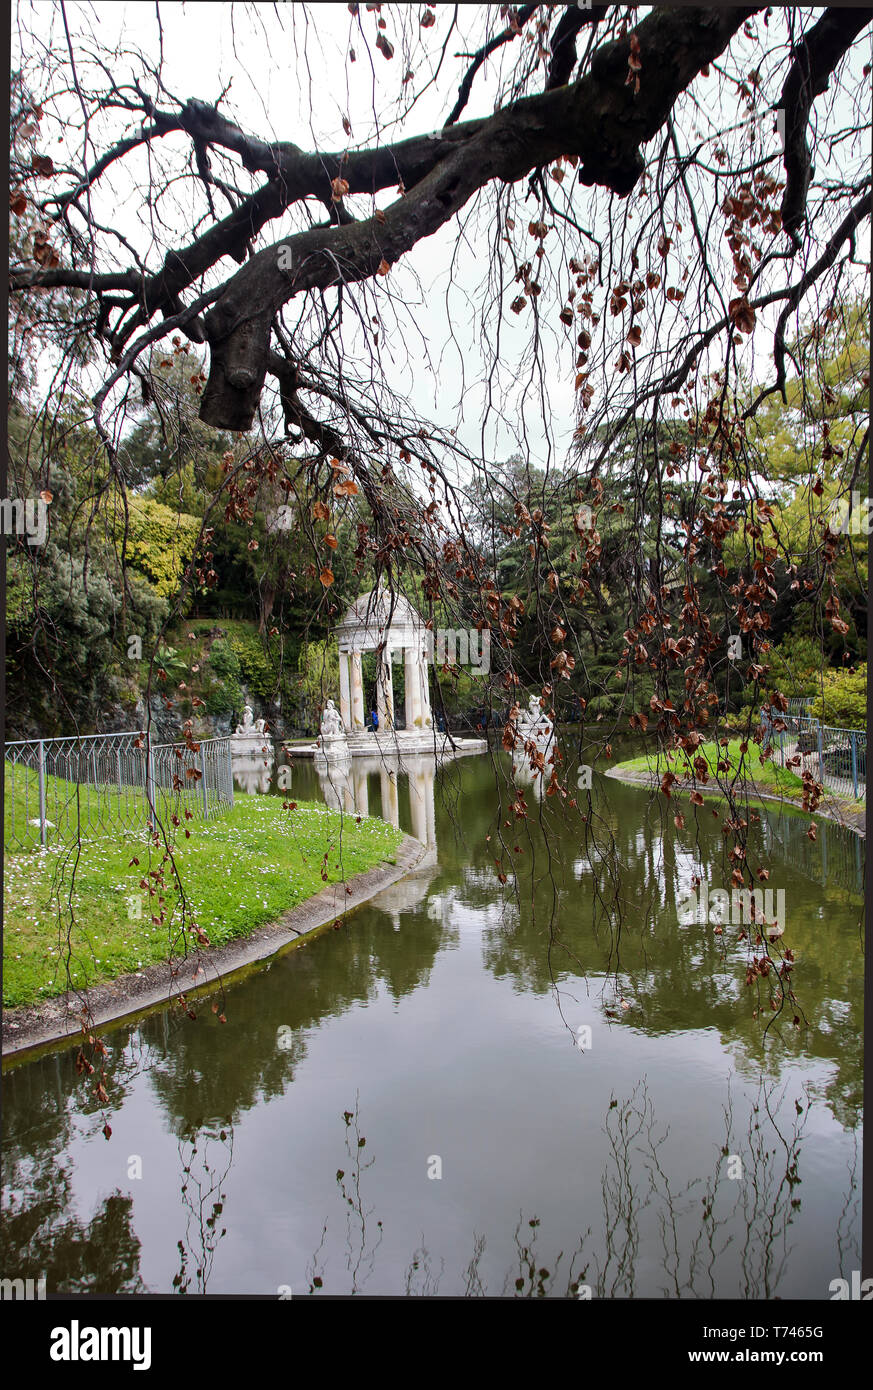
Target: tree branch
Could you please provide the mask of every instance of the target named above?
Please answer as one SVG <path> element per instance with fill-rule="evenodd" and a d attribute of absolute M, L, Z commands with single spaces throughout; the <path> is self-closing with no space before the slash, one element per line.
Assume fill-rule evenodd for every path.
<path fill-rule="evenodd" d="M 754 9 L 746 8 L 657 10 L 636 29 L 646 70 L 645 98 L 636 97 L 625 82 L 631 40 L 625 36 L 595 53 L 589 73 L 577 83 L 519 101 L 483 122 L 469 123 L 463 140 L 403 197 L 387 208 L 382 222 L 374 218 L 346 227 L 305 231 L 259 252 L 229 281 L 221 298 L 206 317 L 205 326 L 211 349 L 210 377 L 201 402 L 200 418 L 216 427 L 243 430 L 251 428 L 267 369 L 270 325 L 280 306 L 302 291 L 372 278 L 384 260 L 391 264 L 450 219 L 476 191 L 493 180 L 513 182 L 561 153 L 580 157 L 580 182 L 600 184 L 622 195 L 632 190 L 643 168 L 638 147 L 658 131 L 679 95 L 707 62 L 715 58 Z"/>
<path fill-rule="evenodd" d="M 592 6 L 589 10 L 582 10 L 576 4 L 567 6 L 553 34 L 550 45 L 552 57 L 549 67 L 546 84 L 546 91 L 565 85 L 570 81 L 576 62 L 577 55 L 575 39 L 577 35 L 584 26 L 598 24 L 608 11 L 609 5 Z"/>
<path fill-rule="evenodd" d="M 33 288 L 75 288 L 91 290 L 97 293 L 112 290 L 127 290 L 135 294 L 142 288 L 143 278 L 139 272 L 133 269 L 121 272 L 94 273 L 87 270 L 78 270 L 66 267 L 50 270 L 18 270 L 10 273 L 10 291 L 17 291 Z"/>
<path fill-rule="evenodd" d="M 826 92 L 830 76 L 857 36 L 873 17 L 873 8 L 830 7 L 794 49 L 792 65 L 782 90 L 781 105 L 784 112 L 784 162 L 786 181 L 781 210 L 783 226 L 798 248 L 800 229 L 805 218 L 807 195 L 812 172 L 810 151 L 806 142 L 806 130 L 814 98 Z"/>
<path fill-rule="evenodd" d="M 521 6 L 517 14 L 516 21 L 517 28 L 506 28 L 478 50 L 458 89 L 458 98 L 445 124 L 444 129 L 454 125 L 468 102 L 475 76 L 485 59 L 498 48 L 508 41 L 513 41 L 523 26 L 537 8 L 536 4 Z"/>
<path fill-rule="evenodd" d="M 788 291 L 785 305 L 779 317 L 774 336 L 774 359 L 777 371 L 776 387 L 780 392 L 783 402 L 787 401 L 785 389 L 786 370 L 785 365 L 785 330 L 789 316 L 794 311 L 813 283 L 834 263 L 840 246 L 853 235 L 863 219 L 871 214 L 871 195 L 869 194 L 853 206 L 840 224 L 819 258 L 807 271 L 796 285 Z"/>

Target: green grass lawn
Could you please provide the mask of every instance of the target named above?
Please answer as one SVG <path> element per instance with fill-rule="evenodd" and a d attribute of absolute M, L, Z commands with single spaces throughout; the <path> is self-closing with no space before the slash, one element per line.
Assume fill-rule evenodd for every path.
<path fill-rule="evenodd" d="M 745 755 L 740 752 L 741 739 L 735 738 L 729 740 L 726 748 L 713 741 L 704 742 L 692 757 L 703 756 L 713 777 L 720 757 L 730 762 L 730 771 L 718 774 L 720 779 L 732 781 L 737 777 L 740 785 L 745 781 L 750 781 L 763 790 L 781 794 L 793 799 L 802 799 L 803 781 L 793 772 L 769 760 L 761 761 L 760 746 L 749 741 Z M 616 764 L 617 770 L 656 773 L 661 777 L 669 769 L 680 781 L 693 773 L 684 751 L 678 750 L 670 753 L 660 752 L 653 755 L 644 755 Z"/>
<path fill-rule="evenodd" d="M 76 923 L 72 935 L 71 977 L 79 987 L 114 978 L 166 959 L 171 952 L 181 954 L 178 892 L 171 887 L 171 865 L 165 865 L 167 886 L 163 908 L 168 918 L 176 907 L 173 925 L 152 923 L 162 909 L 140 884 L 159 868 L 162 851 L 155 851 L 144 831 L 83 836 L 78 858 L 75 844 L 51 844 L 5 855 L 3 1000 L 6 1007 L 38 1003 L 67 989 L 64 962 L 70 915 L 67 903 L 72 881 Z M 214 946 L 245 936 L 332 883 L 394 859 L 403 834 L 379 819 L 344 816 L 319 804 L 303 803 L 284 811 L 279 796 L 238 797 L 235 806 L 208 822 L 188 821 L 190 840 L 180 827 L 175 859 L 195 920 Z M 58 890 L 63 911 L 58 921 Z"/>

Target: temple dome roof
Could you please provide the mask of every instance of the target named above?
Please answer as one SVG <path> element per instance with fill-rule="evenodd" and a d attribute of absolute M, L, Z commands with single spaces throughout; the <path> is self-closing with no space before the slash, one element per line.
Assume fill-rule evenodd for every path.
<path fill-rule="evenodd" d="M 417 631 L 424 627 L 423 620 L 405 597 L 396 591 L 392 594 L 388 587 L 380 586 L 367 594 L 361 595 L 352 603 L 338 627 L 337 632 L 349 635 L 355 631 L 365 633 L 378 642 L 386 631 L 405 630 Z"/>

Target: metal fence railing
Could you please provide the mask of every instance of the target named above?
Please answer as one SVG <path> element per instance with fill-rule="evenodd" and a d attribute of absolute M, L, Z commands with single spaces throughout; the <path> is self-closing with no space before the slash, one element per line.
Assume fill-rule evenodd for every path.
<path fill-rule="evenodd" d="M 182 818 L 186 810 L 198 818 L 209 818 L 234 802 L 230 738 L 201 739 L 192 750 L 185 744 L 153 744 L 145 731 L 125 733 L 9 742 L 5 746 L 4 849 L 12 851 L 72 840 L 81 834 L 120 834 L 152 829 L 157 821 L 175 814 Z"/>
<path fill-rule="evenodd" d="M 778 752 L 781 765 L 785 766 L 788 759 L 796 755 L 803 761 L 793 770 L 807 769 L 827 788 L 847 797 L 866 800 L 866 732 L 822 725 L 817 719 L 790 712 L 780 719 L 786 726 L 785 730 L 772 732 L 771 741 Z"/>

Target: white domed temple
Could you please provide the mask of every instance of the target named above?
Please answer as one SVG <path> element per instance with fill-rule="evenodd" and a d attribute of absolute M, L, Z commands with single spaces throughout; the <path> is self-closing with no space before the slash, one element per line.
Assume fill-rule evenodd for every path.
<path fill-rule="evenodd" d="M 423 620 L 405 597 L 382 586 L 354 600 L 336 630 L 339 653 L 340 718 L 351 756 L 429 752 L 448 756 L 486 751 L 487 741 L 479 738 L 463 738 L 436 732 L 430 699 L 428 654 L 432 647 Z M 373 733 L 368 712 L 365 708 L 362 657 L 369 650 L 377 653 L 376 706 L 379 728 Z M 403 661 L 405 702 L 405 729 L 395 729 L 392 665 Z M 315 744 L 312 752 L 322 751 Z"/>

